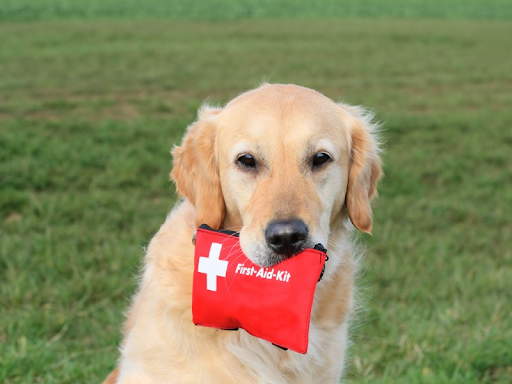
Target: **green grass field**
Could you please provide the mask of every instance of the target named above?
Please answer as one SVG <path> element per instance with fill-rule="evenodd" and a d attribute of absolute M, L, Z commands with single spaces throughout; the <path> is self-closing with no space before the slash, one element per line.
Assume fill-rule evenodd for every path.
<path fill-rule="evenodd" d="M 352 341 L 345 383 L 512 383 L 512 81 L 510 39 L 512 32 L 509 1 L 490 2 L 494 7 L 470 15 L 444 10 L 455 19 L 463 16 L 474 20 L 408 19 L 364 18 L 323 19 L 298 14 L 295 20 L 255 18 L 243 21 L 190 21 L 132 11 L 112 18 L 106 11 L 81 15 L 51 11 L 47 17 L 34 16 L 38 1 L 2 2 L 0 10 L 0 96 L 0 383 L 99 383 L 115 365 L 123 316 L 147 245 L 177 198 L 167 176 L 171 168 L 169 150 L 177 142 L 205 98 L 222 103 L 265 79 L 271 82 L 297 83 L 317 89 L 332 98 L 373 108 L 385 127 L 385 175 L 375 207 L 374 237 L 363 237 L 370 249 L 359 280 L 361 309 L 352 328 Z M 13 14 L 15 4 L 33 6 L 24 13 Z M 91 2 L 104 10 L 115 1 Z M 477 2 L 469 2 L 468 9 L 475 9 Z"/>
<path fill-rule="evenodd" d="M 3 0 L 0 4 L 0 20 L 19 20 L 80 19 L 136 19 L 140 18 L 222 20 L 289 18 L 376 17 L 434 18 L 455 19 L 512 19 L 512 2 L 508 0 L 340 0 L 189 0 L 148 0 L 142 1 L 132 0 Z"/>

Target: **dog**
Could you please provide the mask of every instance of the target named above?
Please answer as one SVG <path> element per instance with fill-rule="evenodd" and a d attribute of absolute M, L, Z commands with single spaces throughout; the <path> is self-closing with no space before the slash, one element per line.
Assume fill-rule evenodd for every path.
<path fill-rule="evenodd" d="M 199 109 L 197 120 L 189 126 L 182 143 L 172 151 L 174 162 L 171 176 L 182 199 L 170 213 L 148 247 L 140 285 L 127 315 L 118 368 L 103 382 L 108 384 L 163 383 L 338 383 L 342 375 L 348 339 L 347 330 L 354 303 L 354 282 L 358 253 L 353 234 L 355 228 L 369 234 L 372 229 L 372 211 L 370 202 L 377 192 L 377 185 L 382 174 L 377 128 L 370 114 L 361 108 L 335 102 L 314 90 L 294 85 L 265 84 L 238 96 L 222 108 L 205 105 Z M 197 227 L 204 223 L 215 229 L 229 229 L 239 232 L 241 248 L 251 261 L 261 266 L 272 266 L 317 243 L 327 245 L 329 258 L 323 279 L 316 288 L 311 316 L 309 348 L 305 355 L 283 350 L 242 330 L 232 332 L 197 326 L 192 323 L 191 303 L 194 251 L 193 238 Z"/>

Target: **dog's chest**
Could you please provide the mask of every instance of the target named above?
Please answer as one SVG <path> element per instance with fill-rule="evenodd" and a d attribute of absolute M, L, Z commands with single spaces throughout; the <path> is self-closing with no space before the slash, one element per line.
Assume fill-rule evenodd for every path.
<path fill-rule="evenodd" d="M 234 335 L 226 344 L 227 350 L 239 359 L 241 369 L 246 370 L 247 383 L 308 383 L 317 382 L 318 377 L 324 377 L 324 382 L 331 382 L 329 378 L 337 379 L 341 373 L 343 362 L 343 352 L 345 347 L 343 337 L 347 335 L 343 331 L 344 325 L 340 324 L 339 330 L 328 332 L 311 323 L 308 353 L 303 355 L 292 351 L 285 351 L 267 342 L 254 338 L 243 331 L 238 335 Z M 333 372 L 334 376 L 330 375 L 328 366 L 339 366 L 339 372 Z M 334 360 L 338 360 L 337 364 L 333 364 Z"/>

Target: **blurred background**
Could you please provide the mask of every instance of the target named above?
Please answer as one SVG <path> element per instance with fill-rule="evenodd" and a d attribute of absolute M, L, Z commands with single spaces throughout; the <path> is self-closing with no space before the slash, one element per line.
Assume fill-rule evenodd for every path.
<path fill-rule="evenodd" d="M 263 81 L 300 84 L 317 90 L 334 99 L 372 108 L 385 129 L 384 178 L 376 204 L 373 237 L 361 236 L 369 250 L 361 266 L 358 297 L 361 305 L 351 329 L 354 345 L 350 348 L 345 383 L 512 383 L 512 375 L 512 29 L 512 0 L 315 0 L 219 0 L 211 1 L 145 0 L 1 0 L 0 5 L 0 383 L 99 383 L 116 364 L 123 313 L 134 290 L 145 248 L 177 198 L 168 177 L 171 166 L 169 151 L 179 140 L 204 99 L 221 104 Z"/>

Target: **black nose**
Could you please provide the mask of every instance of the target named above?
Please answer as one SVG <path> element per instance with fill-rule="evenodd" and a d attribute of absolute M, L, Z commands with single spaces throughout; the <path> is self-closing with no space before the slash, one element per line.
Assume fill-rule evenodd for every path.
<path fill-rule="evenodd" d="M 294 219 L 293 220 L 275 221 L 270 223 L 265 230 L 265 238 L 268 245 L 273 251 L 279 254 L 290 255 L 298 252 L 304 244 L 308 235 L 308 228 L 302 220 Z"/>

